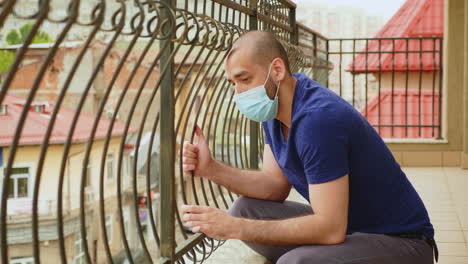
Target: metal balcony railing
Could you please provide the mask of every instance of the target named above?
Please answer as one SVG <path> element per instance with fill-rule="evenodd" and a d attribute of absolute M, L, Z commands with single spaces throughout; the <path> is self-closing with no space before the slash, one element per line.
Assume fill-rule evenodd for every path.
<path fill-rule="evenodd" d="M 384 138 L 413 139 L 442 139 L 442 57 L 443 37 L 409 37 L 407 38 L 370 38 L 348 39 L 332 39 L 328 40 L 329 54 L 328 59 L 335 65 L 329 76 L 328 87 L 347 100 L 358 109 Z"/>
<path fill-rule="evenodd" d="M 263 139 L 259 124 L 246 120 L 234 106 L 228 82 L 223 78 L 222 63 L 234 40 L 247 30 L 267 30 L 275 33 L 288 51 L 293 71 L 306 73 L 323 83 L 327 81 L 330 68 L 327 39 L 295 21 L 295 4 L 286 0 L 251 1 L 243 0 L 146 1 L 100 0 L 79 1 L 23 0 L 5 0 L 0 2 L 0 103 L 0 156 L 1 176 L 0 231 L 1 262 L 70 263 L 174 263 L 203 262 L 224 242 L 188 232 L 182 224 L 179 207 L 182 203 L 207 205 L 227 209 L 237 196 L 214 183 L 181 173 L 181 142 L 193 139 L 194 126 L 198 123 L 204 131 L 215 158 L 233 166 L 244 168 L 258 168 L 262 158 Z M 26 204 L 20 218 L 12 216 L 15 203 Z M 55 201 L 44 208 L 42 201 Z"/>

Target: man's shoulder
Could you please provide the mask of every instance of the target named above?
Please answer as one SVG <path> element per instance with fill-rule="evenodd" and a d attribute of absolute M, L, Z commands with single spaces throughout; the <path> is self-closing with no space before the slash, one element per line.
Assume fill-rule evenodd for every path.
<path fill-rule="evenodd" d="M 356 118 L 359 113 L 353 107 L 348 105 L 344 102 L 338 98 L 335 98 L 324 101 L 319 105 L 304 105 L 299 109 L 294 118 L 297 123 L 307 124 L 312 125 L 312 124 L 325 125 L 334 125 L 338 126 L 351 124 Z"/>
<path fill-rule="evenodd" d="M 349 103 L 333 91 L 327 88 L 321 84 L 308 78 L 305 74 L 302 78 L 308 80 L 303 80 L 297 85 L 296 89 L 298 89 L 296 94 L 298 97 L 294 107 L 295 112 L 299 113 L 304 112 L 308 112 L 335 111 L 350 111 L 352 107 Z"/>

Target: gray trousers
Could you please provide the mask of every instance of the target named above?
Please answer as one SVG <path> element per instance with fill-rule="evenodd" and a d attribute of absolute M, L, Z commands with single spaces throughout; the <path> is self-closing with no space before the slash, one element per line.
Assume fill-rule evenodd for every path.
<path fill-rule="evenodd" d="M 432 248 L 429 244 L 422 240 L 397 237 L 380 234 L 354 233 L 347 236 L 345 242 L 337 245 L 314 245 L 292 246 L 282 246 L 266 245 L 243 241 L 244 243 L 258 253 L 274 263 L 285 264 L 293 264 L 304 263 L 311 264 L 315 263 L 326 264 L 420 264 L 433 264 L 433 253 Z M 301 216 L 314 213 L 309 205 L 290 201 L 281 202 L 277 202 L 244 197 L 240 197 L 234 203 L 229 210 L 229 214 L 238 217 L 253 219 L 281 219 Z"/>

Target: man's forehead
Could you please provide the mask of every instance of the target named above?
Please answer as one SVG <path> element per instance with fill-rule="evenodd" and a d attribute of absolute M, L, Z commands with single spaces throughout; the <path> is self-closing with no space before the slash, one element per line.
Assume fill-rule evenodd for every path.
<path fill-rule="evenodd" d="M 235 49 L 232 53 L 227 59 L 224 64 L 225 72 L 227 77 L 234 76 L 239 74 L 243 72 L 247 72 L 251 71 L 253 66 L 252 59 L 252 58 L 248 52 L 244 50 L 240 49 Z"/>

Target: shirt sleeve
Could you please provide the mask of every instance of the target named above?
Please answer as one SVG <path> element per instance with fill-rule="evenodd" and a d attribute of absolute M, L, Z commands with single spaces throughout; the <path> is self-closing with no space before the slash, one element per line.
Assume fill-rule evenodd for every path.
<path fill-rule="evenodd" d="M 348 132 L 350 129 L 345 118 L 337 112 L 319 110 L 307 113 L 297 122 L 297 130 L 296 147 L 300 158 L 303 164 L 306 177 L 309 184 L 318 184 L 327 182 L 341 177 L 349 173 L 348 155 L 349 153 L 349 137 Z"/>

